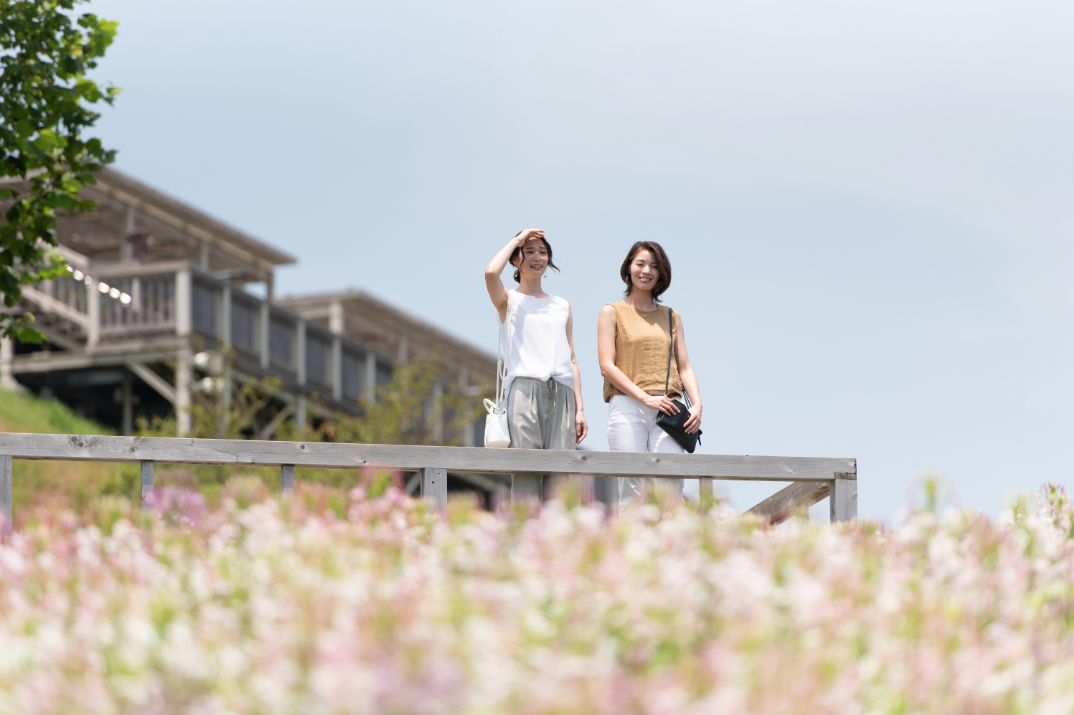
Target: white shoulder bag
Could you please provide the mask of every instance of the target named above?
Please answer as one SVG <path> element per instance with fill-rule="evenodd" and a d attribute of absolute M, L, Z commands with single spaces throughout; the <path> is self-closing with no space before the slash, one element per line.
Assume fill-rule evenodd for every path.
<path fill-rule="evenodd" d="M 485 447 L 492 448 L 509 448 L 511 442 L 506 411 L 507 402 L 505 381 L 507 373 L 506 360 L 508 351 L 510 347 L 510 338 L 508 334 L 508 343 L 504 351 L 504 358 L 500 359 L 500 348 L 502 344 L 503 333 L 509 331 L 509 323 L 505 322 L 505 329 L 498 332 L 496 391 L 496 402 L 485 398 L 483 402 L 488 412 L 486 420 L 484 439 Z M 509 305 L 507 319 L 510 319 Z"/>

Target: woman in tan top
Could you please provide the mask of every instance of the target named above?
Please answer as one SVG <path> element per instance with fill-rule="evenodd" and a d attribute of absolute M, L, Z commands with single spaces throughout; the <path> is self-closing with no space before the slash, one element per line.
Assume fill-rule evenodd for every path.
<path fill-rule="evenodd" d="M 659 306 L 659 297 L 671 284 L 671 265 L 661 246 L 651 240 L 633 244 L 619 272 L 626 286 L 625 300 L 602 307 L 598 322 L 598 349 L 601 372 L 605 379 L 604 398 L 609 404 L 608 440 L 611 451 L 660 452 L 683 452 L 682 448 L 656 424 L 657 413 L 675 414 L 679 410 L 669 397 L 681 397 L 684 389 L 692 404 L 685 426 L 688 433 L 696 433 L 700 428 L 702 405 L 697 380 L 689 361 L 681 316 L 673 311 L 675 344 L 668 377 L 668 359 L 671 335 L 667 309 Z M 649 478 L 619 478 L 620 510 L 642 501 Z M 668 484 L 681 500 L 682 484 L 680 480 L 660 480 Z"/>

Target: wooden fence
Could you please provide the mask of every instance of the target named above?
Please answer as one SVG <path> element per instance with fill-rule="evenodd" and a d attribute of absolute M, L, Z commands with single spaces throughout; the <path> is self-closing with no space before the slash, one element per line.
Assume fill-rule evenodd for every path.
<path fill-rule="evenodd" d="M 712 480 L 793 482 L 748 511 L 776 523 L 828 497 L 832 522 L 849 521 L 857 516 L 856 459 L 545 450 L 490 449 L 482 448 L 261 441 L 2 433 L 0 437 L 0 514 L 6 517 L 4 530 L 10 530 L 12 511 L 12 459 L 141 463 L 142 503 L 153 488 L 154 464 L 257 466 L 281 468 L 282 490 L 293 493 L 296 467 L 343 469 L 375 467 L 422 473 L 421 494 L 442 509 L 447 503 L 447 472 L 512 474 L 518 476 L 555 473 L 613 477 L 699 478 L 703 505 L 712 499 Z"/>

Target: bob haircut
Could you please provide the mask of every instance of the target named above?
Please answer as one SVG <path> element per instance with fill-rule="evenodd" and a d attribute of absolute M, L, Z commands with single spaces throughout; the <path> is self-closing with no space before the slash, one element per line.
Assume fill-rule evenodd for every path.
<path fill-rule="evenodd" d="M 513 276 L 516 283 L 520 283 L 520 274 L 518 266 L 521 262 L 523 255 L 523 250 L 524 246 L 520 246 L 515 248 L 510 257 L 509 262 L 516 267 Z M 548 258 L 548 266 L 558 272 L 560 270 L 554 263 L 552 259 L 553 255 L 552 248 L 547 239 L 543 238 L 538 239 L 544 243 L 547 250 Z M 515 236 L 516 237 L 523 232 L 519 231 Z M 516 259 L 519 259 L 519 264 L 515 264 Z"/>
<path fill-rule="evenodd" d="M 634 244 L 629 251 L 621 267 L 620 274 L 622 279 L 626 285 L 624 296 L 630 296 L 633 287 L 631 280 L 630 267 L 637 254 L 643 250 L 649 251 L 654 260 L 658 273 L 658 277 L 651 292 L 653 302 L 660 303 L 659 296 L 670 287 L 672 274 L 670 261 L 660 245 L 653 241 L 639 241 Z"/>

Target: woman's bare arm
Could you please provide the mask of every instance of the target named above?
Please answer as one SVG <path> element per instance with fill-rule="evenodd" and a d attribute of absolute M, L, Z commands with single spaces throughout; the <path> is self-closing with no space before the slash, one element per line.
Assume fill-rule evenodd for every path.
<path fill-rule="evenodd" d="M 676 311 L 675 350 L 677 367 L 682 385 L 692 404 L 689 410 L 690 414 L 684 425 L 685 431 L 692 434 L 700 429 L 702 406 L 697 378 L 690 363 L 685 341 L 684 332 L 681 316 Z"/>
<path fill-rule="evenodd" d="M 497 309 L 501 323 L 506 319 L 508 304 L 508 294 L 501 279 L 501 275 L 515 249 L 523 245 L 529 238 L 543 238 L 544 232 L 539 229 L 528 229 L 520 233 L 495 255 L 485 270 L 485 281 L 488 292 L 493 304 Z"/>
<path fill-rule="evenodd" d="M 569 306 L 568 318 L 566 326 L 566 334 L 570 352 L 570 358 L 574 374 L 573 392 L 575 397 L 576 407 L 576 444 L 580 444 L 585 438 L 588 432 L 588 426 L 584 415 L 580 371 L 575 354 L 573 342 L 573 315 Z"/>

